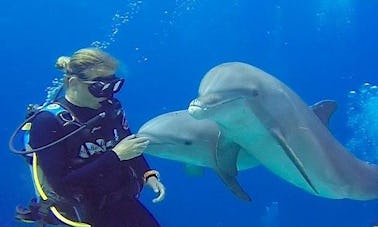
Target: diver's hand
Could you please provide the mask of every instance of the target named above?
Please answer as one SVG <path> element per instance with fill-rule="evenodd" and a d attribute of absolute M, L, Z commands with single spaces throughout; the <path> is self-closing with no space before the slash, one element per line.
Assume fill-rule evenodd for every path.
<path fill-rule="evenodd" d="M 165 186 L 161 183 L 157 177 L 153 176 L 152 176 L 147 179 L 146 184 L 147 185 L 151 187 L 155 193 L 158 193 L 158 196 L 151 201 L 154 203 L 161 202 L 165 197 Z"/>
<path fill-rule="evenodd" d="M 149 141 L 147 137 L 141 136 L 140 137 L 136 137 L 136 135 L 132 134 L 123 139 L 112 149 L 117 155 L 121 161 L 131 159 L 141 155 L 149 143 Z"/>

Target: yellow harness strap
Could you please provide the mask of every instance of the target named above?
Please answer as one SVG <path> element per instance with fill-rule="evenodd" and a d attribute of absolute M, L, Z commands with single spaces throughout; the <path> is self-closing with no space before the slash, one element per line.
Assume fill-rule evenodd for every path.
<path fill-rule="evenodd" d="M 44 191 L 43 192 L 42 186 L 40 183 L 38 176 L 37 161 L 37 157 L 36 153 L 33 153 L 33 159 L 32 163 L 33 173 L 33 179 L 37 190 L 39 194 L 44 201 L 46 201 L 48 198 Z M 91 227 L 91 225 L 86 223 L 77 222 L 70 220 L 65 217 L 59 212 L 55 206 L 51 206 L 50 209 L 57 219 L 58 219 L 62 222 L 70 226 L 77 227 Z"/>

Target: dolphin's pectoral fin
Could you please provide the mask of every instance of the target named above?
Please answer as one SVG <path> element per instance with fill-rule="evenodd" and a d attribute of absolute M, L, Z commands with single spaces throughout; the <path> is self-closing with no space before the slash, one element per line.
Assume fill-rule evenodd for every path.
<path fill-rule="evenodd" d="M 214 155 L 216 167 L 215 170 L 222 180 L 230 189 L 235 195 L 243 200 L 248 201 L 252 201 L 248 194 L 244 191 L 238 182 L 236 178 L 238 172 L 237 169 L 237 162 L 240 146 L 222 137 L 222 135 L 219 131 L 217 147 L 216 145 Z"/>
<path fill-rule="evenodd" d="M 204 171 L 203 167 L 194 165 L 186 164 L 185 167 L 185 171 L 188 175 L 193 176 L 202 176 Z"/>
<path fill-rule="evenodd" d="M 322 100 L 315 104 L 311 106 L 311 107 L 313 111 L 325 126 L 327 127 L 329 126 L 329 122 L 331 115 L 335 112 L 337 108 L 337 104 L 335 101 L 331 100 Z"/>
<path fill-rule="evenodd" d="M 319 194 L 319 193 L 311 181 L 305 170 L 305 169 L 302 163 L 296 155 L 292 149 L 286 142 L 282 134 L 276 130 L 271 130 L 271 133 L 276 139 L 279 144 L 285 152 L 286 154 L 298 170 L 304 179 L 309 185 L 311 187 L 315 194 Z"/>
<path fill-rule="evenodd" d="M 214 153 L 215 155 L 215 162 L 217 167 L 222 171 L 226 173 L 231 176 L 236 176 L 237 174 L 237 162 L 239 151 L 241 148 L 239 145 L 231 141 L 224 138 L 221 132 L 219 132 L 218 137 L 218 142 L 215 149 L 216 149 Z"/>
<path fill-rule="evenodd" d="M 235 176 L 231 176 L 220 170 L 214 170 L 216 171 L 218 175 L 227 187 L 239 198 L 246 201 L 251 201 L 251 200 L 250 196 L 246 193 L 238 182 Z"/>

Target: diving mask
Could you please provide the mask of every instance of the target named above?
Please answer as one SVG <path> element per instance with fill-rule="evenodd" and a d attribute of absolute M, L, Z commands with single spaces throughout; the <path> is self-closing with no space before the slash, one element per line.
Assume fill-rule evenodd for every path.
<path fill-rule="evenodd" d="M 124 83 L 124 79 L 122 78 L 116 77 L 114 74 L 113 76 L 107 77 L 101 77 L 91 80 L 82 80 L 82 82 L 89 84 L 88 90 L 94 97 L 101 98 L 103 97 L 108 98 L 112 98 L 114 94 L 120 91 Z"/>

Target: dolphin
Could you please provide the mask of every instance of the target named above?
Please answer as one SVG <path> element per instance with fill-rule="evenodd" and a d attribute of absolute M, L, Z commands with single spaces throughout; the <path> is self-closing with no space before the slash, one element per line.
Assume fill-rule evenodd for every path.
<path fill-rule="evenodd" d="M 278 176 L 296 186 L 312 194 L 322 197 L 336 199 L 370 200 L 378 197 L 378 169 L 377 165 L 366 163 L 358 159 L 343 147 L 333 136 L 324 122 L 328 120 L 321 111 L 314 111 L 305 104 L 298 95 L 283 83 L 271 75 L 249 64 L 238 62 L 230 62 L 214 66 L 203 78 L 199 87 L 199 97 L 193 100 L 188 107 L 189 112 L 195 119 L 208 119 L 217 123 L 223 135 L 238 144 L 257 159 L 259 163 Z"/>
<path fill-rule="evenodd" d="M 150 142 L 144 153 L 161 158 L 182 162 L 186 164 L 192 170 L 193 166 L 210 168 L 214 170 L 228 187 L 240 198 L 247 201 L 251 200 L 247 193 L 244 191 L 236 180 L 237 171 L 257 167 L 259 164 L 256 159 L 251 155 L 245 151 L 238 145 L 224 138 L 215 123 L 209 120 L 197 120 L 190 116 L 186 110 L 168 112 L 158 116 L 148 121 L 142 125 L 137 134 L 148 137 Z M 222 162 L 216 162 L 216 155 L 226 155 L 221 158 Z"/>

